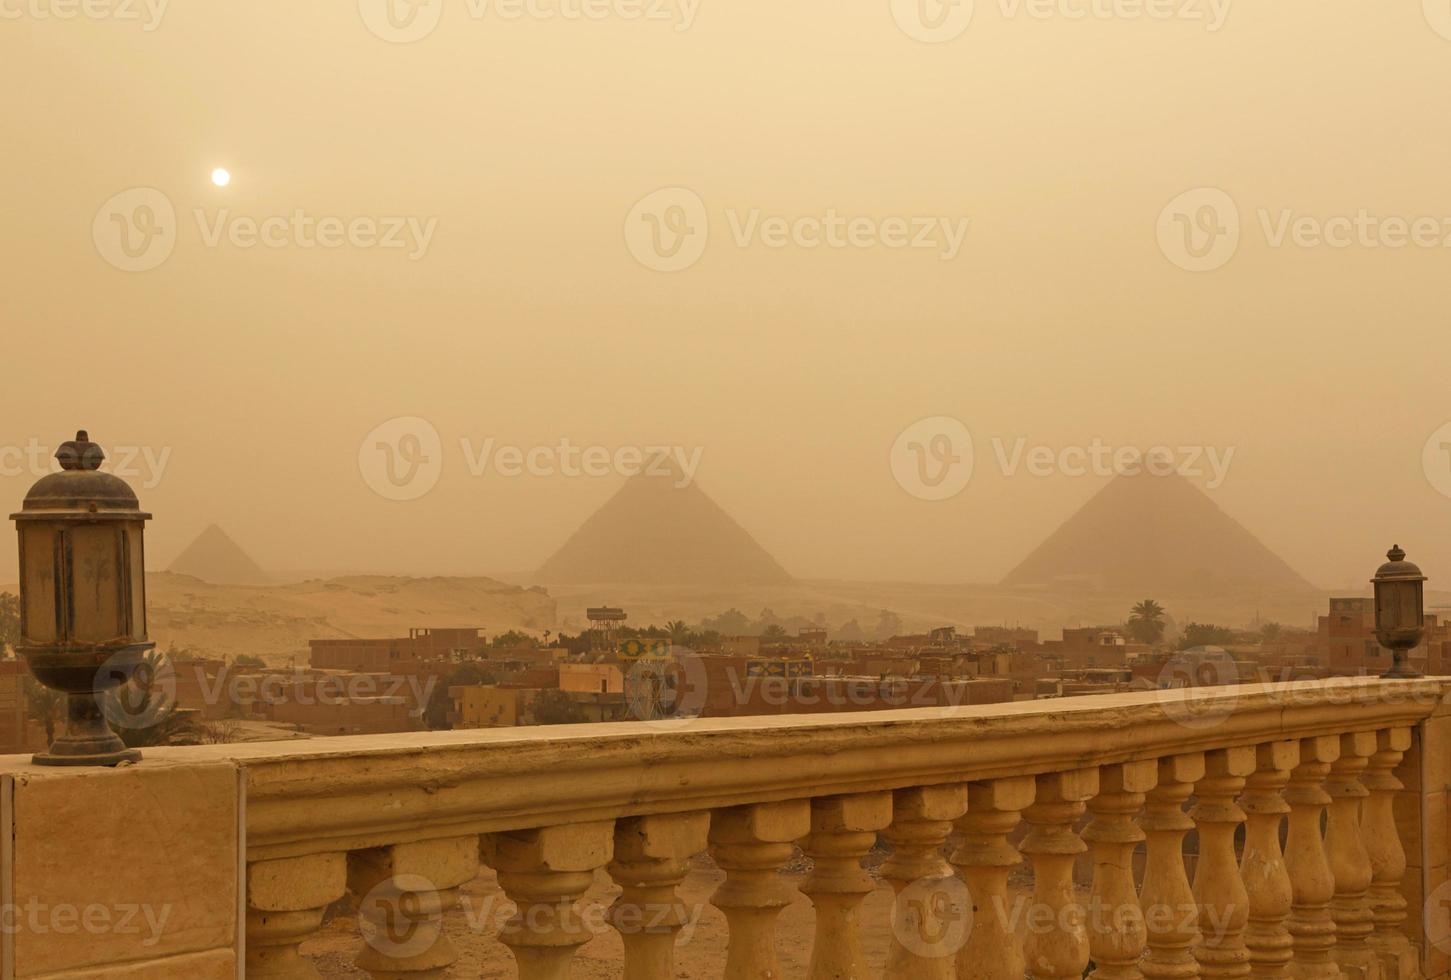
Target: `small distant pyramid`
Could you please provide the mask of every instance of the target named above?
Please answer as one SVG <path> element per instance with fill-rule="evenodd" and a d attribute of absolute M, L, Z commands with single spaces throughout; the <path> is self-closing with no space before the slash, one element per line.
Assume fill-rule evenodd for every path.
<path fill-rule="evenodd" d="M 655 465 L 628 479 L 621 489 L 593 514 L 540 569 L 536 577 L 541 583 L 562 585 L 596 583 L 734 585 L 790 583 L 792 577 L 748 533 L 693 482 L 684 485 L 677 467 Z M 651 472 L 663 469 L 670 471 L 665 476 Z"/>
<path fill-rule="evenodd" d="M 215 585 L 260 585 L 271 584 L 273 580 L 217 525 L 211 525 L 171 564 L 168 571 L 193 577 Z"/>
<path fill-rule="evenodd" d="M 1313 586 L 1186 478 L 1176 474 L 1164 476 L 1140 473 L 1117 476 L 1022 562 L 1001 583 L 1008 586 L 1074 587 L 1107 591 L 1129 591 L 1155 595 L 1226 596 L 1269 591 L 1294 592 L 1315 591 Z"/>

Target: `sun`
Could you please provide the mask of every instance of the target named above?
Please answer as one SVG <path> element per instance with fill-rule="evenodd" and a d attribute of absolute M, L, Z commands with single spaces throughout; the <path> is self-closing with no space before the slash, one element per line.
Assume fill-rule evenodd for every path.
<path fill-rule="evenodd" d="M 212 171 L 211 178 L 213 184 L 218 187 L 227 187 L 231 181 L 231 175 L 228 170 L 222 168 L 218 168 Z"/>

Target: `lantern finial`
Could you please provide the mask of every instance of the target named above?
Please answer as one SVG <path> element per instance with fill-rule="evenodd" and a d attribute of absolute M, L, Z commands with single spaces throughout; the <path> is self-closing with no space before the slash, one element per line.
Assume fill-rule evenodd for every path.
<path fill-rule="evenodd" d="M 1406 554 L 1402 548 L 1396 543 L 1389 552 L 1388 550 L 1386 557 L 1393 562 L 1399 562 L 1405 560 Z"/>
<path fill-rule="evenodd" d="M 87 430 L 79 430 L 74 440 L 65 443 L 57 450 L 55 458 L 59 461 L 62 469 L 67 471 L 84 470 L 97 470 L 106 457 L 100 446 L 90 441 Z"/>

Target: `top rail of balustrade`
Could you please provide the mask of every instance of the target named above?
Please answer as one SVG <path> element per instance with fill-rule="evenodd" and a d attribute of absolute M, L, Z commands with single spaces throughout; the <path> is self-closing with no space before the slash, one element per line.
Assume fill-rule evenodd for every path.
<path fill-rule="evenodd" d="M 1291 738 L 1414 725 L 1437 711 L 1451 689 L 1451 678 L 1392 680 L 1347 679 L 1141 692 L 989 705 L 774 717 L 717 718 L 324 738 L 301 741 L 148 750 L 144 766 L 231 761 L 245 772 L 248 856 L 252 860 L 627 816 L 1048 772 Z"/>

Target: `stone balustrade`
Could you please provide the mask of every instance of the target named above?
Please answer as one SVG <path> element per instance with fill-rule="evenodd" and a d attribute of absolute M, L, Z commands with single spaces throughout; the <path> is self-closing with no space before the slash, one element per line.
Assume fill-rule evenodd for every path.
<path fill-rule="evenodd" d="M 618 889 L 605 919 L 624 943 L 617 974 L 633 980 L 677 977 L 676 944 L 688 916 L 678 892 L 694 857 L 707 853 L 724 875 L 710 902 L 723 913 L 727 949 L 712 974 L 735 980 L 785 977 L 776 948 L 781 910 L 807 900 L 815 918 L 810 978 L 1076 980 L 1089 971 L 1100 980 L 1431 980 L 1447 974 L 1451 885 L 1446 885 L 1446 799 L 1451 772 L 1451 713 L 1444 679 L 1333 681 L 1097 696 L 1000 705 L 761 719 L 710 719 L 337 738 L 294 743 L 151 750 L 141 765 L 104 773 L 41 773 L 16 759 L 4 760 L 3 818 L 13 823 L 3 882 L 9 902 L 32 892 L 70 898 L 85 886 L 205 906 L 147 951 L 114 935 L 75 943 L 69 957 L 37 954 L 38 935 L 5 933 L 5 977 L 317 978 L 303 945 L 317 933 L 329 906 L 347 894 L 357 906 L 356 968 L 377 979 L 446 977 L 456 960 L 459 892 L 486 866 L 517 910 L 497 932 L 524 980 L 561 980 L 596 934 L 577 903 L 606 876 Z M 868 955 L 863 901 L 880 887 L 892 894 L 886 947 Z M 37 787 L 68 805 L 58 824 L 74 848 L 38 841 Z M 212 789 L 206 827 L 171 816 L 203 782 Z M 156 868 L 167 862 L 209 869 L 206 890 Z M 811 864 L 798 889 L 782 871 L 802 854 Z M 209 863 L 185 832 L 216 832 Z M 880 843 L 890 851 L 872 877 L 863 862 Z M 103 810 L 89 834 L 84 802 Z"/>

